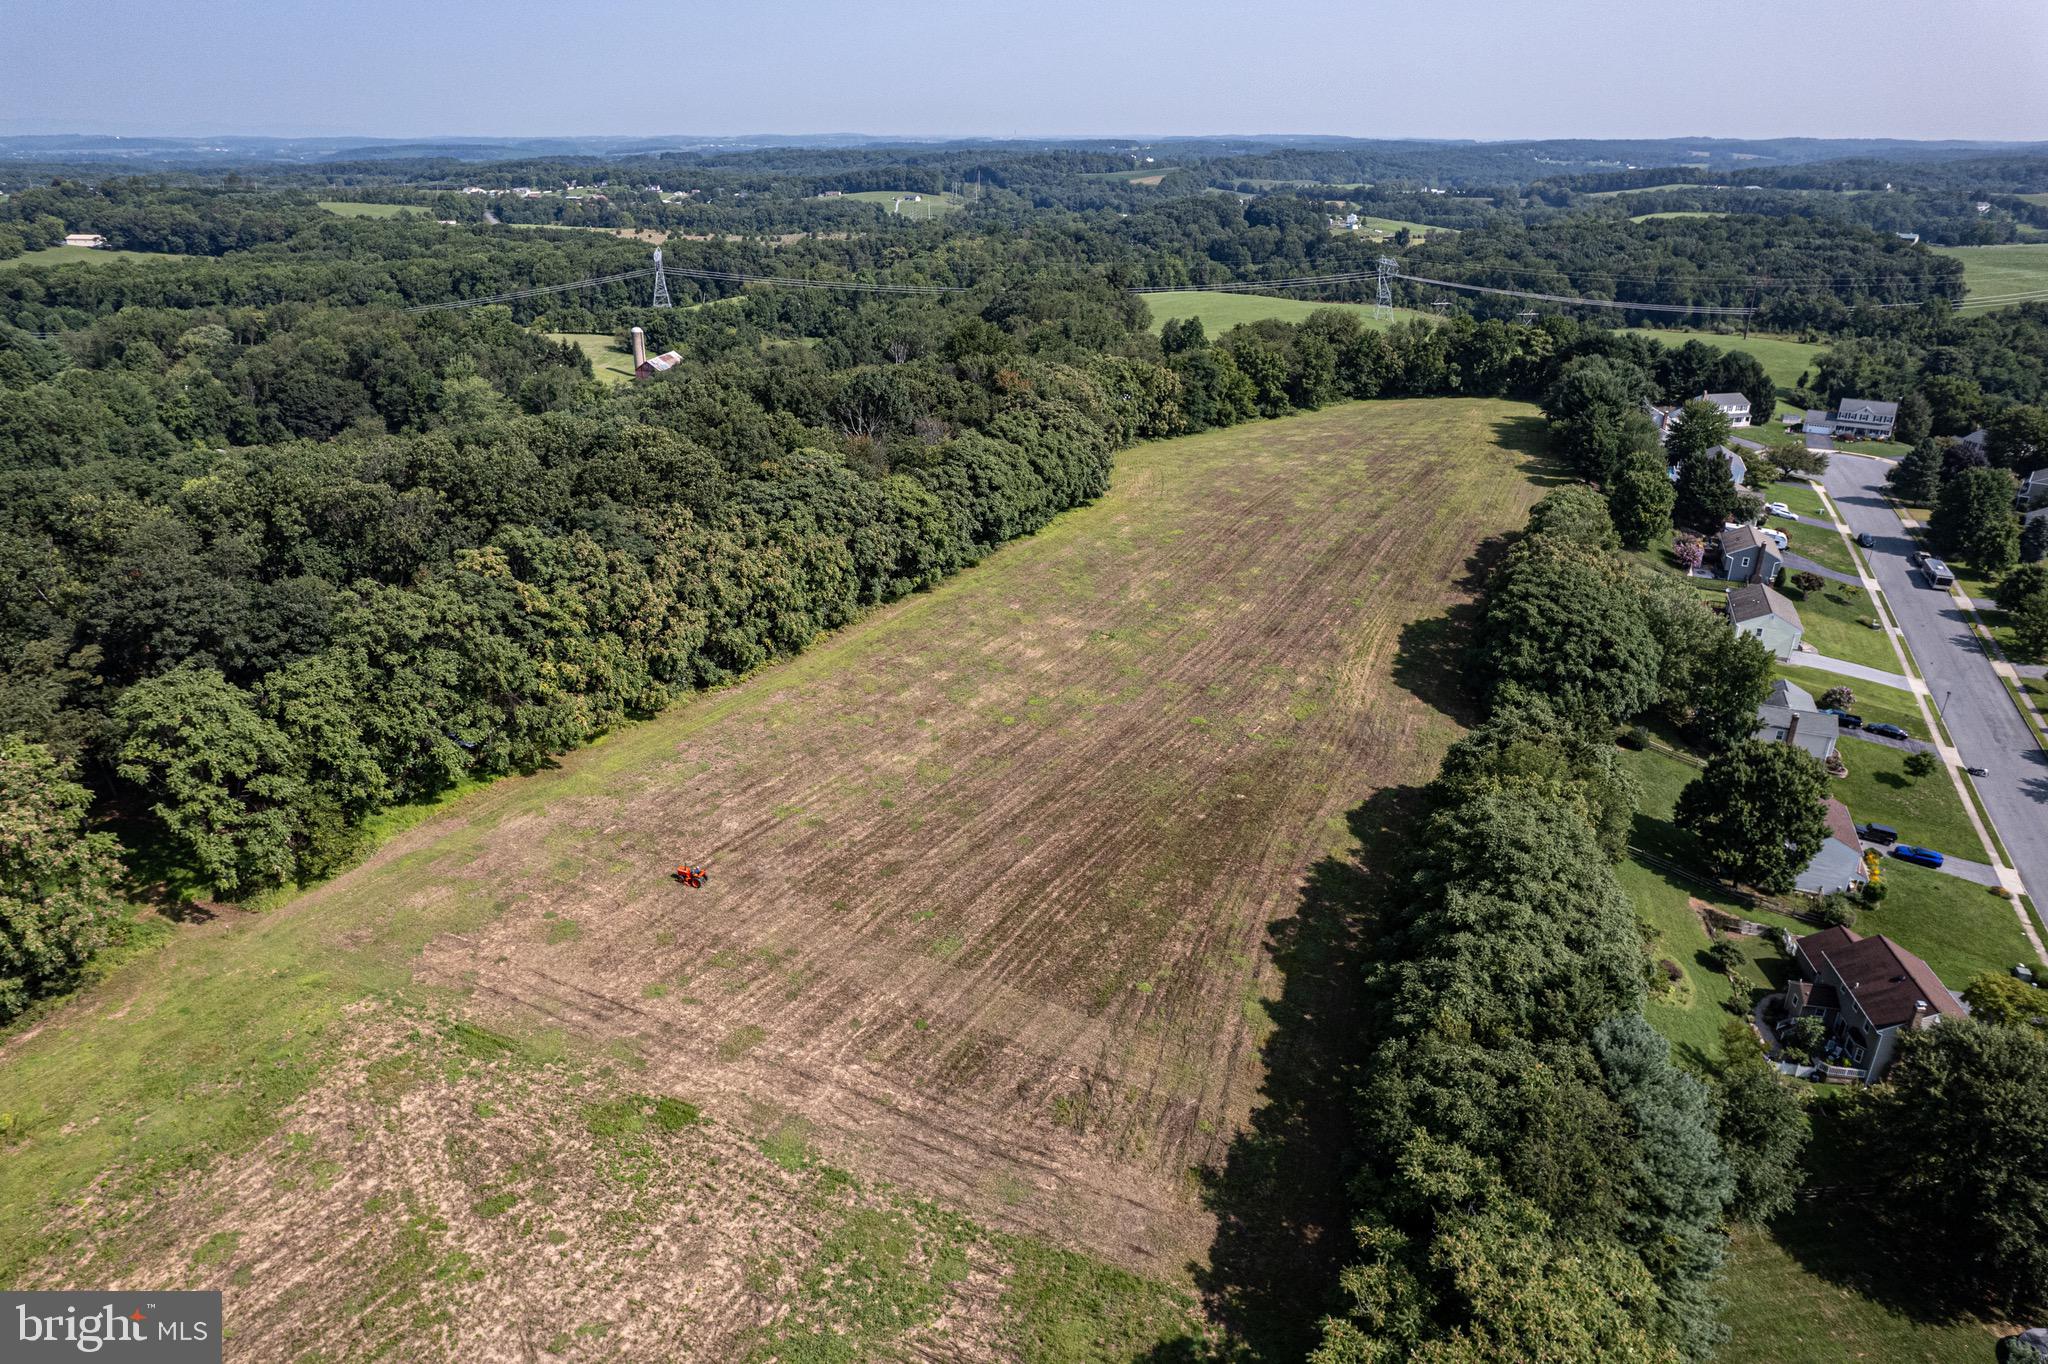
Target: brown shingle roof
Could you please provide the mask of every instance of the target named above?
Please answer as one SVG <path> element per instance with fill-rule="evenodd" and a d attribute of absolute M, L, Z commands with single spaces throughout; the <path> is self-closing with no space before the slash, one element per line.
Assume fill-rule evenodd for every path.
<path fill-rule="evenodd" d="M 1907 1023 L 1925 1012 L 1961 1017 L 1965 1011 L 1925 962 L 1882 935 L 1866 939 L 1845 928 L 1837 927 L 1797 938 L 1798 951 L 1816 970 L 1823 960 L 1874 1025 L 1881 1028 Z"/>
<path fill-rule="evenodd" d="M 1851 813 L 1842 802 L 1829 797 L 1825 802 L 1825 815 L 1830 834 L 1837 841 L 1846 845 L 1860 854 L 1862 850 L 1862 842 Z"/>
<path fill-rule="evenodd" d="M 1795 626 L 1803 627 L 1798 614 L 1792 604 L 1768 585 L 1760 584 L 1749 584 L 1732 589 L 1727 594 L 1727 607 L 1730 620 L 1737 624 L 1771 614 Z"/>
<path fill-rule="evenodd" d="M 1718 534 L 1718 541 L 1723 554 L 1755 548 L 1763 543 L 1762 538 L 1755 527 L 1747 524 L 1733 529 L 1725 529 Z"/>

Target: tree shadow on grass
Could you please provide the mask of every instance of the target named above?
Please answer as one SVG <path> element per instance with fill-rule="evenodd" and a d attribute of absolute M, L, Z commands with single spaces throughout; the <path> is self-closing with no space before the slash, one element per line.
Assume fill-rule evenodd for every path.
<path fill-rule="evenodd" d="M 1269 928 L 1267 949 L 1282 978 L 1279 997 L 1264 1005 L 1272 1027 L 1263 1045 L 1262 1103 L 1216 1167 L 1203 1171 L 1205 1204 L 1219 1221 L 1207 1266 L 1196 1266 L 1196 1281 L 1212 1319 L 1225 1330 L 1235 1360 L 1301 1360 L 1317 1343 L 1317 1321 L 1337 1305 L 1337 1275 L 1352 1251 L 1347 1183 L 1354 1168 L 1351 1073 L 1363 1051 L 1362 971 L 1377 901 L 1421 810 L 1419 788 L 1382 789 L 1346 817 L 1359 849 L 1349 857 L 1327 857 L 1311 867 L 1296 915 Z"/>
<path fill-rule="evenodd" d="M 1479 543 L 1464 563 L 1464 572 L 1454 586 L 1472 597 L 1437 616 L 1416 620 L 1402 628 L 1391 675 L 1396 684 L 1462 724 L 1471 725 L 1483 717 L 1477 696 L 1470 687 L 1471 645 L 1481 614 L 1480 595 L 1488 578 L 1512 543 L 1511 538 L 1497 535 Z"/>
<path fill-rule="evenodd" d="M 1523 469 L 1535 486 L 1546 489 L 1576 482 L 1557 458 L 1550 445 L 1547 422 L 1539 413 L 1526 416 L 1507 418 L 1494 422 L 1492 429 L 1493 439 L 1499 445 L 1529 458 Z"/>
<path fill-rule="evenodd" d="M 1794 1209 L 1771 1224 L 1771 1236 L 1806 1272 L 1920 1323 L 1945 1326 L 1980 1316 L 1938 1274 L 1874 1214 L 1886 1191 L 1869 1183 L 1869 1167 L 1859 1156 L 1855 1096 L 1807 1105 L 1814 1128 L 1807 1152 L 1808 1181 Z"/>

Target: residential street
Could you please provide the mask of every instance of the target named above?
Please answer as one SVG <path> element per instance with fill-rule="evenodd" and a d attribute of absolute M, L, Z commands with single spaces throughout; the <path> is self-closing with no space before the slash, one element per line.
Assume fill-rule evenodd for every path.
<path fill-rule="evenodd" d="M 1949 594 L 1933 587 L 1907 562 L 1913 543 L 1881 492 L 1887 463 L 1838 451 L 1833 454 L 1823 483 L 1852 532 L 1872 534 L 1876 542 L 1865 554 L 1964 763 L 1984 766 L 1989 776 L 1971 780 L 2037 908 L 2048 891 L 2048 756 L 2040 749 Z"/>

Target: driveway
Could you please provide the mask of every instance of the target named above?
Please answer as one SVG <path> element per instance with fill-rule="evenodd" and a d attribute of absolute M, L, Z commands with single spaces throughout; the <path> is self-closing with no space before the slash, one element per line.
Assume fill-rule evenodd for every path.
<path fill-rule="evenodd" d="M 1847 677 L 1911 692 L 1911 681 L 1903 675 L 1801 649 L 1785 660 L 1789 665 L 1815 668 Z"/>
<path fill-rule="evenodd" d="M 1810 572 L 1824 579 L 1854 586 L 1860 586 L 1860 579 L 1853 574 L 1840 572 L 1790 551 L 1784 551 L 1780 555 L 1789 572 Z"/>
<path fill-rule="evenodd" d="M 1872 534 L 1876 543 L 1864 553 L 1930 690 L 1930 701 L 1939 710 L 1964 764 L 1986 767 L 1987 777 L 1970 779 L 2039 913 L 2048 894 L 2048 759 L 1991 667 L 1983 648 L 1968 628 L 1963 612 L 1946 592 L 1929 586 L 1906 558 L 1915 546 L 1881 492 L 1888 463 L 1844 452 L 1833 454 L 1823 483 L 1852 532 Z"/>

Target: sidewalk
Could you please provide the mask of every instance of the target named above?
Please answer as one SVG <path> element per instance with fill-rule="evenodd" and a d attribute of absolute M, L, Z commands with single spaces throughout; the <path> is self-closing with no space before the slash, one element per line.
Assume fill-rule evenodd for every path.
<path fill-rule="evenodd" d="M 1800 651 L 1784 661 L 1789 665 L 1818 668 L 1825 671 L 1909 692 L 1914 691 L 1913 680 L 1904 674 L 1894 673 L 1821 654 Z"/>

